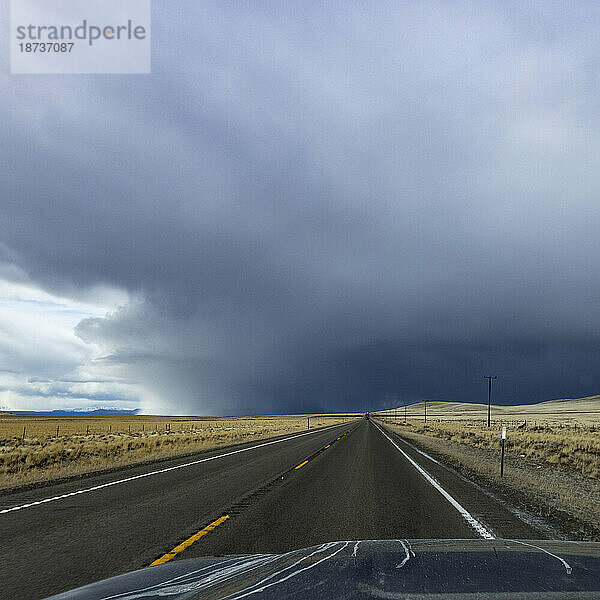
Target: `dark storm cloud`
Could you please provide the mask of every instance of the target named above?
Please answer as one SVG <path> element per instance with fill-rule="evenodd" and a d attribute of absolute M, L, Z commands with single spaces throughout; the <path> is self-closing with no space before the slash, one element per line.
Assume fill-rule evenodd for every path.
<path fill-rule="evenodd" d="M 597 10 L 583 3 L 566 14 L 550 3 L 528 5 L 421 3 L 411 5 L 263 5 L 259 10 L 215 3 L 169 5 L 156 2 L 153 24 L 153 75 L 146 77 L 3 77 L 2 211 L 0 256 L 46 289 L 80 298 L 96 285 L 109 285 L 129 291 L 135 301 L 104 318 L 83 319 L 76 329 L 80 339 L 104 349 L 102 365 L 142 384 L 145 409 L 172 412 L 276 412 L 375 408 L 394 399 L 484 400 L 483 373 L 499 374 L 498 399 L 510 403 L 597 392 L 600 242 L 597 232 L 599 183 L 595 158 L 599 155 Z"/>

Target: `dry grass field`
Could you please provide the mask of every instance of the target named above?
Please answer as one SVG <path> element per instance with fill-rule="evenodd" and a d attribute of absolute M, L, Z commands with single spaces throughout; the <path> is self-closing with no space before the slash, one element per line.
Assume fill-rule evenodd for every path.
<path fill-rule="evenodd" d="M 584 476 L 600 480 L 600 429 L 594 426 L 580 427 L 555 426 L 538 424 L 520 429 L 507 427 L 506 454 L 511 454 L 520 458 L 525 458 L 538 464 L 544 464 L 579 473 Z M 430 422 L 426 424 L 408 419 L 406 426 L 401 421 L 396 425 L 399 429 L 488 450 L 499 451 L 501 436 L 501 426 L 495 423 L 490 429 L 477 422 L 470 421 Z M 394 424 L 394 419 L 387 419 L 388 424 Z"/>
<path fill-rule="evenodd" d="M 0 489 L 23 485 L 179 455 L 307 430 L 309 416 L 217 417 L 91 416 L 73 416 L 11 415 L 0 412 Z M 310 415 L 310 429 L 318 428 L 343 422 L 349 417 L 330 415 Z"/>
<path fill-rule="evenodd" d="M 478 404 L 432 402 L 427 404 L 427 423 L 425 423 L 425 406 L 420 403 L 407 408 L 407 427 L 415 432 L 484 449 L 499 449 L 502 426 L 507 426 L 506 452 L 525 458 L 574 471 L 589 477 L 600 479 L 600 395 L 578 399 L 549 401 L 537 404 L 506 407 L 493 406 L 491 428 L 487 428 L 487 406 Z M 390 421 L 404 427 L 404 409 L 379 413 Z"/>

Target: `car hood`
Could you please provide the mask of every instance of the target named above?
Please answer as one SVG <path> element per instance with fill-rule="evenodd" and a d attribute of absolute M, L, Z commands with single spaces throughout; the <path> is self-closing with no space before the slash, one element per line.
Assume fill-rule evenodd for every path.
<path fill-rule="evenodd" d="M 447 599 L 525 600 L 529 599 L 600 598 L 600 543 L 494 539 L 490 540 L 384 540 L 331 542 L 282 554 L 260 554 L 180 560 L 132 572 L 54 596 L 51 600 L 101 600 L 174 599 L 237 600 L 243 598 L 278 599 L 364 599 L 369 598 L 422 600 Z"/>

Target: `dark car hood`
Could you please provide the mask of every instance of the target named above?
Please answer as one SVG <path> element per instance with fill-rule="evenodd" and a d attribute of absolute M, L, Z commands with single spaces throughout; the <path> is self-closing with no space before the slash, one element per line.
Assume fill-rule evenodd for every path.
<path fill-rule="evenodd" d="M 432 600 L 437 598 L 502 600 L 600 598 L 600 543 L 496 540 L 379 540 L 332 542 L 283 554 L 263 554 L 175 561 L 122 575 L 54 596 L 52 600 L 70 600 L 222 599 L 237 600 L 243 598 L 278 599 L 391 599 Z"/>

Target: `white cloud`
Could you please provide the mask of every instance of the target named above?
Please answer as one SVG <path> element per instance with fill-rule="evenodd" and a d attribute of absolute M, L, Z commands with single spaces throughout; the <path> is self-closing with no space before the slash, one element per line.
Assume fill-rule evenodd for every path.
<path fill-rule="evenodd" d="M 79 295 L 90 297 L 89 302 L 50 294 L 31 282 L 21 272 L 18 280 L 0 279 L 0 401 L 0 407 L 6 410 L 45 410 L 57 408 L 80 409 L 98 406 L 111 406 L 125 408 L 137 407 L 139 400 L 134 383 L 120 378 L 111 378 L 110 370 L 98 367 L 99 349 L 82 341 L 73 331 L 81 319 L 106 316 L 129 297 L 123 292 L 105 287 L 87 291 Z"/>

